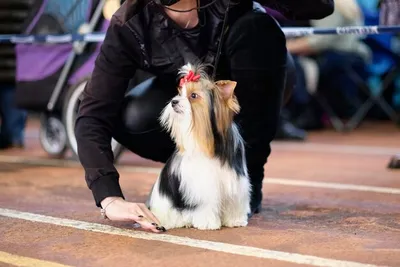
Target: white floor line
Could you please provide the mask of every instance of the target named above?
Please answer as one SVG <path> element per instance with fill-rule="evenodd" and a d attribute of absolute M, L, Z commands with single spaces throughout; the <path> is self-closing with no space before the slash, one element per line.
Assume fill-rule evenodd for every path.
<path fill-rule="evenodd" d="M 303 143 L 287 142 L 273 142 L 271 145 L 273 151 L 303 151 L 310 152 L 333 153 L 344 154 L 367 155 L 375 155 L 392 156 L 396 154 L 400 153 L 400 147 L 393 147 L 393 148 L 377 146 L 346 145 L 334 144 L 328 144 L 307 142 Z"/>
<path fill-rule="evenodd" d="M 2 251 L 0 251 L 0 263 L 4 263 L 9 264 L 12 266 L 25 267 L 73 267 L 71 266 L 62 264 L 54 262 L 37 259 L 18 255 L 9 253 Z"/>
<path fill-rule="evenodd" d="M 25 220 L 34 222 L 38 222 L 84 230 L 139 239 L 164 242 L 189 247 L 200 248 L 215 251 L 228 253 L 236 255 L 249 256 L 258 258 L 282 261 L 298 264 L 306 264 L 314 266 L 341 267 L 376 267 L 376 265 L 365 264 L 361 263 L 331 259 L 307 255 L 270 250 L 247 246 L 243 246 L 219 242 L 182 237 L 165 234 L 157 234 L 131 230 L 123 229 L 111 226 L 100 224 L 61 218 L 7 209 L 0 208 L 0 216 Z"/>
<path fill-rule="evenodd" d="M 307 187 L 311 187 L 329 189 L 345 190 L 354 191 L 373 192 L 377 193 L 396 194 L 400 194 L 400 188 L 383 187 L 369 186 L 362 185 L 346 184 L 341 183 L 321 182 L 310 181 L 290 179 L 282 178 L 277 178 L 267 177 L 263 180 L 265 184 L 272 184 L 292 186 Z"/>
<path fill-rule="evenodd" d="M 344 183 L 322 182 L 311 181 L 301 180 L 286 178 L 266 177 L 264 180 L 264 184 L 271 184 L 291 186 L 306 187 L 310 187 L 328 189 L 355 191 L 369 192 L 389 194 L 400 194 L 400 188 L 385 187 L 371 186 L 351 184 Z M 124 167 L 123 165 L 122 169 L 129 172 L 136 173 L 144 173 L 159 174 L 161 170 L 160 168 L 142 167 Z"/>
<path fill-rule="evenodd" d="M 15 163 L 31 165 L 49 166 L 52 167 L 79 167 L 82 165 L 77 161 L 65 159 L 54 159 L 38 158 L 26 156 L 1 155 L 0 156 L 0 163 Z"/>
<path fill-rule="evenodd" d="M 357 191 L 381 193 L 392 194 L 400 194 L 400 188 L 383 187 L 359 185 L 349 184 L 343 183 L 321 182 L 299 180 L 291 178 L 283 178 L 267 177 L 264 179 L 264 183 L 269 184 L 285 185 L 290 186 L 309 187 L 340 190 Z M 27 159 L 26 157 L 12 156 L 4 156 L 0 155 L 0 162 L 14 163 L 18 163 L 36 165 L 43 165 L 57 167 L 79 167 L 81 166 L 79 162 L 68 160 L 44 159 Z M 154 167 L 138 167 L 126 166 L 118 166 L 118 169 L 121 170 L 133 173 L 138 173 L 159 174 L 162 168 Z"/>

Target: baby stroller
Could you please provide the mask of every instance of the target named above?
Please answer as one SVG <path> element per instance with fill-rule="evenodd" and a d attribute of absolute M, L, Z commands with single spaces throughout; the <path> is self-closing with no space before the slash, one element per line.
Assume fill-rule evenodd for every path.
<path fill-rule="evenodd" d="M 74 130 L 74 126 L 80 97 L 87 81 L 93 69 L 95 60 L 102 43 L 64 43 L 60 44 L 42 43 L 38 44 L 17 44 L 16 49 L 17 71 L 17 84 L 16 95 L 18 108 L 41 113 L 40 142 L 44 150 L 51 156 L 60 158 L 65 156 L 66 150 L 71 149 L 75 157 L 77 157 L 77 145 Z M 25 30 L 25 34 L 61 34 L 78 32 L 83 33 L 89 33 L 95 31 L 105 32 L 109 24 L 109 20 L 104 17 L 104 8 L 107 0 L 37 0 L 37 9 L 32 11 L 35 15 Z M 122 146 L 112 139 L 112 149 L 116 161 L 123 150 Z"/>

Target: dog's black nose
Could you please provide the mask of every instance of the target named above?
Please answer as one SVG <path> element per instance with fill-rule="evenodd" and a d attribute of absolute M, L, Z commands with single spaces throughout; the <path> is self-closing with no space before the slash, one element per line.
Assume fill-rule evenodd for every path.
<path fill-rule="evenodd" d="M 172 107 L 176 106 L 179 102 L 178 100 L 172 100 L 171 103 Z"/>

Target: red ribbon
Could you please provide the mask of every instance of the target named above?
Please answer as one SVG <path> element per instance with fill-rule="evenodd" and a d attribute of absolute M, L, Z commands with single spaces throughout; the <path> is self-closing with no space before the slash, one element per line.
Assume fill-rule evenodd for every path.
<path fill-rule="evenodd" d="M 189 71 L 189 73 L 187 75 L 180 79 L 180 81 L 179 86 L 182 87 L 185 83 L 190 82 L 196 82 L 200 79 L 200 75 L 194 75 L 193 71 Z"/>

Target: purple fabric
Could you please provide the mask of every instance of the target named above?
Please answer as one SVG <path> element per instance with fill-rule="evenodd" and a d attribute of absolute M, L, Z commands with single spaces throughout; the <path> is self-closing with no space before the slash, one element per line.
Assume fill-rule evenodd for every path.
<path fill-rule="evenodd" d="M 334 10 L 334 0 L 257 0 L 262 6 L 267 7 L 280 12 L 286 19 L 291 20 L 308 20 L 321 19 L 326 17 L 332 14 Z"/>
<path fill-rule="evenodd" d="M 96 47 L 96 49 L 90 57 L 74 74 L 70 76 L 69 80 L 69 84 L 74 84 L 78 82 L 86 76 L 90 74 L 93 70 L 96 58 L 100 51 L 102 42 L 99 42 Z M 109 25 L 109 21 L 108 20 L 104 20 L 104 21 L 101 28 L 101 32 L 105 32 L 107 29 Z"/>
<path fill-rule="evenodd" d="M 266 11 L 266 13 L 270 15 L 276 19 L 279 20 L 287 20 L 287 18 L 281 13 L 271 8 L 263 6 Z"/>
<path fill-rule="evenodd" d="M 43 79 L 53 74 L 64 65 L 72 49 L 72 44 L 45 45 L 41 44 L 22 44 L 16 47 L 16 58 L 17 60 L 16 81 L 35 81 Z"/>
<path fill-rule="evenodd" d="M 72 48 L 72 44 L 53 45 L 49 46 L 40 44 L 18 44 L 15 46 L 17 67 L 16 70 L 16 81 L 35 81 L 43 79 L 55 73 L 65 62 Z M 40 8 L 35 16 L 25 31 L 26 34 L 32 33 L 31 32 L 43 14 L 44 8 L 48 0 L 43 0 Z"/>
<path fill-rule="evenodd" d="M 48 77 L 58 71 L 65 63 L 72 49 L 72 44 L 42 45 L 44 44 L 17 44 L 15 49 L 16 49 L 17 68 L 16 79 L 18 81 L 37 81 Z M 75 82 L 85 76 L 92 71 L 95 59 L 99 51 L 99 46 L 98 44 L 96 51 L 89 59 L 69 80 L 71 82 Z M 44 0 L 39 11 L 30 24 L 26 32 L 30 33 L 33 28 L 37 23 L 40 17 L 43 13 L 44 8 L 48 0 Z M 89 6 L 87 14 L 87 20 L 89 20 L 91 8 L 92 10 L 93 0 L 89 1 Z M 107 29 L 109 22 L 106 21 L 102 26 L 102 29 Z"/>
<path fill-rule="evenodd" d="M 100 52 L 100 45 L 97 45 L 96 49 L 86 62 L 72 75 L 70 77 L 68 81 L 69 84 L 75 84 L 88 75 L 92 72 L 94 67 L 95 61 L 99 52 Z"/>

